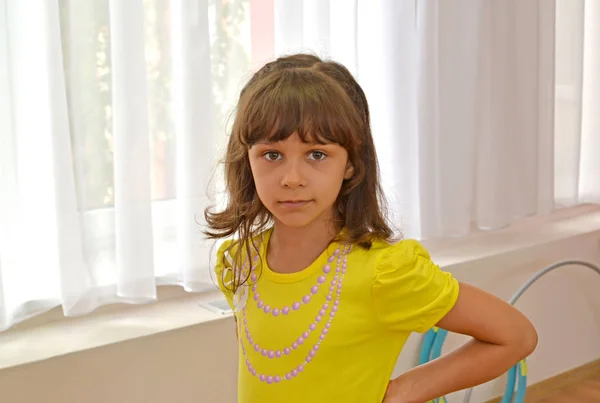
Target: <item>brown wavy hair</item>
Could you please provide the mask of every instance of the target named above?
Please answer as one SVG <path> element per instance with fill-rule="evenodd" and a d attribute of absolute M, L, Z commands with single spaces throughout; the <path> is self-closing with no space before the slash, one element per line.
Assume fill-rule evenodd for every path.
<path fill-rule="evenodd" d="M 334 224 L 344 230 L 336 240 L 353 243 L 369 249 L 375 239 L 390 240 L 393 234 L 386 217 L 386 206 L 379 180 L 379 168 L 370 126 L 370 114 L 365 94 L 346 67 L 333 61 L 325 61 L 311 54 L 297 54 L 279 58 L 267 64 L 254 74 L 241 91 L 236 114 L 228 142 L 225 159 L 225 179 L 228 199 L 226 207 L 221 211 L 213 211 L 212 206 L 206 209 L 205 218 L 209 228 L 204 232 L 211 240 L 235 236 L 228 248 L 229 253 L 233 247 L 242 252 L 238 246 L 244 246 L 244 253 L 230 253 L 234 260 L 233 268 L 232 293 L 248 280 L 248 274 L 241 271 L 242 262 L 248 262 L 253 250 L 258 252 L 255 237 L 271 225 L 272 216 L 259 199 L 255 186 L 247 152 L 256 142 L 263 140 L 275 142 L 284 140 L 295 133 L 305 142 L 336 143 L 347 149 L 349 162 L 354 168 L 354 175 L 343 183 L 335 205 Z"/>

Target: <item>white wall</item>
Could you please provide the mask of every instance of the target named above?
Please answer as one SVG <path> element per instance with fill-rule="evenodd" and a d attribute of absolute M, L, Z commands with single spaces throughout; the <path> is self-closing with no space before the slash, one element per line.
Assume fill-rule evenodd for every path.
<path fill-rule="evenodd" d="M 235 332 L 231 318 L 185 328 L 50 359 L 31 364 L 0 370 L 0 402 L 5 403 L 203 403 L 235 403 L 236 374 Z"/>
<path fill-rule="evenodd" d="M 236 347 L 232 318 L 219 320 L 71 354 L 17 367 L 0 370 L 0 400 L 4 403 L 107 403 L 161 403 L 166 402 L 189 403 L 235 403 Z M 442 262 L 453 262 L 446 266 L 461 280 L 473 283 L 508 300 L 520 285 L 540 269 L 556 261 L 574 258 L 600 264 L 600 231 L 579 231 L 582 226 L 600 228 L 600 216 L 589 215 L 579 219 L 556 222 L 551 228 L 553 236 L 536 236 L 533 228 L 517 227 L 496 233 L 493 238 L 484 237 L 466 244 L 458 240 L 444 251 L 438 253 Z M 600 358 L 600 277 L 585 268 L 570 267 L 545 276 L 519 301 L 518 307 L 531 318 L 539 331 L 539 346 L 529 361 L 530 381 L 535 382 Z M 531 246 L 517 249 L 500 248 L 491 256 L 473 254 L 476 259 L 463 263 L 465 252 L 478 250 L 477 245 L 492 241 L 494 246 L 515 244 L 512 240 L 520 237 L 525 240 L 543 239 L 543 242 L 523 242 Z M 414 335 L 409 341 L 399 360 L 396 373 L 411 368 L 417 360 L 420 335 Z M 500 380 L 475 389 L 471 403 L 479 403 L 503 392 L 504 384 Z M 459 345 L 465 339 L 450 334 L 444 348 L 446 352 Z M 460 394 L 451 395 L 451 403 L 462 401 Z"/>

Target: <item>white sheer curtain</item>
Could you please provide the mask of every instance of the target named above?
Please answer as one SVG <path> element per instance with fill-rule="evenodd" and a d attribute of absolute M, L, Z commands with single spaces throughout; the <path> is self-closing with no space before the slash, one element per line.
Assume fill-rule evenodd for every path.
<path fill-rule="evenodd" d="M 323 0 L 0 0 L 0 330 L 58 305 L 69 315 L 84 314 L 108 302 L 154 302 L 157 284 L 178 284 L 190 291 L 203 291 L 213 287 L 208 271 L 211 245 L 201 237 L 202 213 L 213 185 L 214 166 L 225 140 L 226 128 L 238 91 L 254 69 L 275 56 L 307 50 L 345 63 L 363 86 L 369 98 L 385 190 L 391 202 L 395 224 L 407 236 L 425 238 L 467 235 L 473 228 L 495 229 L 525 216 L 550 212 L 556 208 L 600 199 L 600 91 L 600 9 L 599 0 L 506 1 Z"/>
<path fill-rule="evenodd" d="M 600 110 L 600 48 L 598 0 L 504 1 L 460 0 L 451 2 L 382 0 L 377 2 L 295 0 L 275 3 L 275 55 L 308 49 L 347 63 L 367 92 L 373 115 L 373 130 L 378 148 L 384 184 L 396 223 L 405 234 L 422 238 L 464 236 L 474 228 L 489 229 L 501 228 L 522 217 L 550 212 L 556 207 L 600 201 L 600 120 L 594 111 Z"/>
<path fill-rule="evenodd" d="M 600 42 L 591 32 L 584 41 L 582 26 L 591 31 L 600 21 L 597 13 L 598 1 L 560 1 L 493 1 L 461 0 L 457 2 L 387 2 L 380 11 L 388 16 L 376 33 L 382 37 L 369 37 L 359 53 L 358 70 L 360 80 L 364 83 L 374 109 L 374 131 L 378 138 L 383 173 L 401 226 L 408 234 L 424 238 L 466 235 L 474 226 L 485 229 L 500 228 L 521 217 L 548 212 L 557 206 L 600 201 L 599 134 L 597 123 L 582 129 L 582 121 L 596 119 L 595 111 L 600 107 L 596 91 L 589 89 L 588 98 L 582 99 L 582 88 L 588 90 L 600 72 L 582 57 L 597 58 Z M 563 99 L 560 90 L 565 90 L 572 98 Z M 362 19 L 369 14 L 368 9 L 358 13 Z M 386 43 L 379 48 L 366 43 Z M 369 23 L 375 25 L 376 14 Z M 363 59 L 368 67 L 361 67 Z"/>
<path fill-rule="evenodd" d="M 216 159 L 224 139 L 224 123 L 249 68 L 247 37 L 247 1 L 169 0 L 4 0 L 0 2 L 0 280 L 0 330 L 61 304 L 66 315 L 85 314 L 104 304 L 117 302 L 140 303 L 156 300 L 157 284 L 179 284 L 189 291 L 206 291 L 215 287 L 207 269 L 212 244 L 205 241 L 200 231 Z"/>

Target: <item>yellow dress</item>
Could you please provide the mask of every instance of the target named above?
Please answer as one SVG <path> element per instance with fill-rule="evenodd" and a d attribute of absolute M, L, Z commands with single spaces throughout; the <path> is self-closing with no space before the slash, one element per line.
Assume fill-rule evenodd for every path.
<path fill-rule="evenodd" d="M 266 250 L 272 230 L 267 230 L 261 236 L 259 256 L 253 259 L 253 280 L 244 286 L 233 297 L 224 286 L 230 279 L 231 258 L 223 254 L 231 241 L 224 242 L 217 254 L 216 274 L 219 284 L 236 316 L 239 340 L 238 403 L 380 403 L 400 352 L 411 332 L 425 332 L 437 323 L 455 304 L 459 291 L 458 281 L 432 262 L 428 253 L 416 240 L 405 240 L 392 244 L 377 240 L 369 250 L 332 243 L 308 268 L 296 273 L 284 274 L 273 272 L 266 263 Z"/>

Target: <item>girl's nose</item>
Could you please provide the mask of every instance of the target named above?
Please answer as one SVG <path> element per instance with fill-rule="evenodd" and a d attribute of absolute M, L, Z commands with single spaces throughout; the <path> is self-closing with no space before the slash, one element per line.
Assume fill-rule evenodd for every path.
<path fill-rule="evenodd" d="M 282 178 L 281 185 L 293 189 L 307 185 L 306 184 L 306 180 L 304 176 L 301 171 L 301 162 L 290 161 L 286 165 L 284 169 L 284 173 Z"/>

